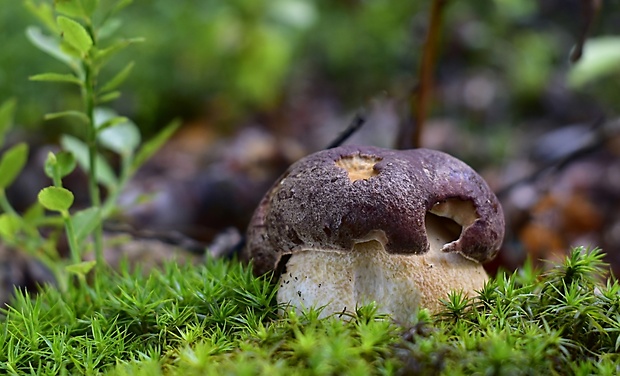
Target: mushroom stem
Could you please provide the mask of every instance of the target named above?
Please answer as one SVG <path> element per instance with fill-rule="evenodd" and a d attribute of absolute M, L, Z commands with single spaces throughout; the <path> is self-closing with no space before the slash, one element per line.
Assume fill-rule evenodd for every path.
<path fill-rule="evenodd" d="M 374 302 L 379 303 L 379 312 L 390 314 L 396 321 L 406 323 L 414 319 L 419 307 L 427 308 L 432 312 L 438 312 L 442 307 L 439 298 L 445 298 L 450 291 L 455 288 L 469 294 L 481 289 L 488 277 L 481 265 L 454 253 L 447 253 L 440 251 L 444 244 L 453 240 L 453 235 L 442 226 L 440 222 L 432 219 L 426 224 L 431 246 L 429 252 L 418 255 L 402 255 L 388 254 L 380 241 L 372 240 L 356 244 L 354 252 L 306 250 L 292 255 L 286 265 L 286 270 L 281 276 L 277 298 L 280 303 L 288 303 L 298 311 L 311 307 L 324 307 L 320 317 L 346 312 L 353 313 L 357 306 Z"/>

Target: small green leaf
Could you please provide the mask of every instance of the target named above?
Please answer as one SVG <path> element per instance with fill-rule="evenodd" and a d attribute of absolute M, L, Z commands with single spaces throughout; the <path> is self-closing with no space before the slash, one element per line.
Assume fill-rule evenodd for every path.
<path fill-rule="evenodd" d="M 44 218 L 45 213 L 42 205 L 37 201 L 28 208 L 23 215 L 24 222 L 32 226 L 36 226 L 38 221 Z"/>
<path fill-rule="evenodd" d="M 20 172 L 21 172 L 27 161 L 28 155 L 28 145 L 23 142 L 12 147 L 3 154 L 0 160 L 0 188 L 4 189 L 11 185 Z"/>
<path fill-rule="evenodd" d="M 127 39 L 120 40 L 111 45 L 104 49 L 96 50 L 94 54 L 95 58 L 95 62 L 100 66 L 103 66 L 111 57 L 128 46 L 135 43 L 143 42 L 145 38 L 133 38 Z"/>
<path fill-rule="evenodd" d="M 10 99 L 2 103 L 0 107 L 0 131 L 5 132 L 11 127 L 16 106 L 16 99 Z"/>
<path fill-rule="evenodd" d="M 5 213 L 0 215 L 0 236 L 9 242 L 13 240 L 21 228 L 21 222 L 17 216 L 13 215 Z"/>
<path fill-rule="evenodd" d="M 163 146 L 168 139 L 174 134 L 181 124 L 181 120 L 175 120 L 170 123 L 163 129 L 153 138 L 143 144 L 139 151 L 134 159 L 131 167 L 132 173 L 134 172 Z"/>
<path fill-rule="evenodd" d="M 16 99 L 11 99 L 4 102 L 0 107 L 0 146 L 4 144 L 4 140 L 7 132 L 9 131 L 12 126 L 15 108 L 16 108 Z"/>
<path fill-rule="evenodd" d="M 82 86 L 82 81 L 74 75 L 72 74 L 45 73 L 41 74 L 29 77 L 29 80 L 34 81 L 60 82 L 69 83 L 73 83 Z"/>
<path fill-rule="evenodd" d="M 81 0 L 83 12 L 86 17 L 91 18 L 93 14 L 99 5 L 99 0 Z"/>
<path fill-rule="evenodd" d="M 97 8 L 99 4 L 99 0 L 81 0 L 83 11 L 84 9 L 84 14 L 90 18 L 92 18 L 90 16 L 94 13 Z"/>
<path fill-rule="evenodd" d="M 85 261 L 75 264 L 69 265 L 65 267 L 65 270 L 70 273 L 81 276 L 84 276 L 94 268 L 96 264 L 96 260 L 93 260 L 89 261 Z"/>
<path fill-rule="evenodd" d="M 113 9 L 112 9 L 110 13 L 113 15 L 114 14 L 116 14 L 123 9 L 133 3 L 133 0 L 119 0 L 115 5 Z"/>
<path fill-rule="evenodd" d="M 44 52 L 69 66 L 76 72 L 81 72 L 82 70 L 77 59 L 61 50 L 61 44 L 60 40 L 44 35 L 38 27 L 28 27 L 26 33 L 27 36 L 31 43 Z"/>
<path fill-rule="evenodd" d="M 93 40 L 85 28 L 79 23 L 69 18 L 62 16 L 58 16 L 57 22 L 61 31 L 63 39 L 71 46 L 84 55 L 88 53 L 93 44 Z"/>
<path fill-rule="evenodd" d="M 114 100 L 120 97 L 121 93 L 120 91 L 113 91 L 99 97 L 98 99 L 98 103 L 101 104 L 109 102 Z"/>
<path fill-rule="evenodd" d="M 45 163 L 44 170 L 47 176 L 53 179 L 61 179 L 72 172 L 75 168 L 77 163 L 74 157 L 70 152 L 63 151 L 55 155 L 54 153 L 50 152 L 47 159 Z"/>
<path fill-rule="evenodd" d="M 118 73 L 100 89 L 101 93 L 113 90 L 120 86 L 124 82 L 131 72 L 134 66 L 134 62 L 133 61 L 129 63 Z"/>
<path fill-rule="evenodd" d="M 100 41 L 110 37 L 122 26 L 122 21 L 117 18 L 108 18 L 103 25 L 101 25 L 98 31 L 98 38 Z"/>
<path fill-rule="evenodd" d="M 60 45 L 60 49 L 66 54 L 73 57 L 81 60 L 85 58 L 85 55 L 74 47 L 64 40 L 63 40 Z"/>
<path fill-rule="evenodd" d="M 139 145 L 141 140 L 139 129 L 133 122 L 126 120 L 126 121 L 111 127 L 105 129 L 99 133 L 98 138 L 101 144 L 105 147 L 121 155 L 126 156 L 133 154 L 133 153 Z"/>
<path fill-rule="evenodd" d="M 101 66 L 106 63 L 108 59 L 118 52 L 121 51 L 131 44 L 131 43 L 126 40 L 120 40 L 107 47 L 102 49 L 95 49 L 94 53 L 95 61 Z"/>
<path fill-rule="evenodd" d="M 66 0 L 54 0 L 55 8 L 58 13 L 64 14 L 68 16 L 78 18 L 85 17 L 86 15 L 82 6 L 82 1 Z"/>
<path fill-rule="evenodd" d="M 41 205 L 45 208 L 52 211 L 63 212 L 67 211 L 72 205 L 74 200 L 74 196 L 71 191 L 61 187 L 47 187 L 41 190 L 38 195 L 38 200 Z"/>
<path fill-rule="evenodd" d="M 54 179 L 56 176 L 56 171 L 57 159 L 54 153 L 50 151 L 46 160 L 44 167 L 44 171 L 46 175 L 50 178 Z"/>
<path fill-rule="evenodd" d="M 120 123 L 126 121 L 125 117 L 118 116 L 117 112 L 109 108 L 105 107 L 96 107 L 93 114 L 93 119 L 95 127 L 98 131 L 106 128 Z"/>
<path fill-rule="evenodd" d="M 101 131 L 107 128 L 113 127 L 119 124 L 129 121 L 126 117 L 120 116 L 114 111 L 104 107 L 97 107 L 95 110 L 95 128 L 97 128 L 97 131 Z"/>
<path fill-rule="evenodd" d="M 72 220 L 76 238 L 79 242 L 83 241 L 86 237 L 94 231 L 98 224 L 101 220 L 100 215 L 100 208 L 92 207 L 73 214 L 71 220 Z"/>
<path fill-rule="evenodd" d="M 97 126 L 98 131 L 102 131 L 108 128 L 115 127 L 115 126 L 129 121 L 129 119 L 125 117 L 119 116 L 115 117 L 107 120 L 101 124 Z"/>
<path fill-rule="evenodd" d="M 25 0 L 24 3 L 25 7 L 37 18 L 52 32 L 57 35 L 58 29 L 56 23 L 54 12 L 50 4 L 44 2 L 36 3 L 31 0 Z"/>
<path fill-rule="evenodd" d="M 56 155 L 57 161 L 57 168 L 61 178 L 62 178 L 70 174 L 75 168 L 77 164 L 74 156 L 70 152 L 62 151 Z"/>
<path fill-rule="evenodd" d="M 138 146 L 141 140 L 138 127 L 126 117 L 118 116 L 116 112 L 107 108 L 100 107 L 95 109 L 94 115 L 95 125 L 99 133 L 98 138 L 99 142 L 105 147 L 121 155 L 127 156 L 132 154 Z"/>
<path fill-rule="evenodd" d="M 87 145 L 78 139 L 68 135 L 63 135 L 61 139 L 61 143 L 64 148 L 72 153 L 80 166 L 85 171 L 90 171 L 89 160 L 89 153 Z M 117 187 L 118 183 L 117 179 L 111 167 L 110 166 L 101 155 L 97 155 L 96 160 L 96 180 L 101 183 L 109 189 L 113 189 Z"/>
<path fill-rule="evenodd" d="M 87 125 L 90 121 L 86 114 L 83 113 L 83 112 L 71 110 L 69 111 L 65 111 L 54 113 L 46 114 L 44 117 L 45 120 L 50 120 L 62 117 L 75 117 L 84 122 L 85 122 Z"/>

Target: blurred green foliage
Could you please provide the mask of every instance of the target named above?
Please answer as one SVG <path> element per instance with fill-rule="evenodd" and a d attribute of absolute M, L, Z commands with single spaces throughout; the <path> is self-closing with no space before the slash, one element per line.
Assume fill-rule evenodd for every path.
<path fill-rule="evenodd" d="M 301 86 L 308 85 L 322 93 L 326 91 L 346 106 L 357 107 L 370 97 L 386 92 L 403 99 L 414 85 L 431 2 L 339 0 L 335 1 L 276 0 L 182 1 L 151 0 L 134 3 L 124 11 L 122 36 L 146 36 L 146 42 L 111 62 L 113 71 L 121 70 L 123 62 L 135 60 L 137 68 L 127 83 L 124 96 L 115 103 L 116 109 L 134 119 L 149 134 L 177 114 L 187 118 L 207 117 L 212 124 L 223 128 L 236 126 L 250 115 L 275 111 Z M 581 1 L 539 3 L 533 0 L 495 0 L 490 2 L 447 2 L 438 75 L 439 84 L 453 79 L 491 74 L 505 123 L 514 123 L 538 110 L 549 85 L 565 82 L 571 68 L 567 58 L 581 30 Z M 56 90 L 27 82 L 27 77 L 37 72 L 58 70 L 59 64 L 46 59 L 25 40 L 24 29 L 36 22 L 19 1 L 4 1 L 0 15 L 0 41 L 3 51 L 0 55 L 0 98 L 17 97 L 20 103 L 17 116 L 18 123 L 32 127 L 38 126 L 44 113 L 77 106 L 79 98 L 69 87 L 59 96 Z M 591 33 L 592 37 L 617 33 L 619 27 L 613 18 L 619 4 L 606 2 Z M 580 74 L 581 77 L 592 77 L 593 85 L 602 84 L 605 90 L 591 90 L 588 85 L 570 89 L 597 97 L 617 95 L 620 89 L 607 87 L 605 79 L 618 74 L 618 68 L 608 68 L 609 74 Z M 455 103 L 440 97 L 443 112 L 463 118 L 481 109 L 468 109 L 465 99 Z M 498 122 L 496 117 L 484 118 L 490 122 Z"/>

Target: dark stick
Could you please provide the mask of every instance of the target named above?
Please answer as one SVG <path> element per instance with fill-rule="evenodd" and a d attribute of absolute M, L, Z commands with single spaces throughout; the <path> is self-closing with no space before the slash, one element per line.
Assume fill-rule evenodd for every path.
<path fill-rule="evenodd" d="M 113 223 L 104 223 L 104 230 L 109 233 L 116 233 L 129 234 L 135 239 L 141 239 L 156 240 L 166 244 L 176 246 L 195 254 L 204 254 L 208 244 L 197 241 L 177 231 L 155 231 L 147 229 L 136 229 L 127 224 Z"/>
<path fill-rule="evenodd" d="M 447 0 L 433 0 L 431 10 L 429 26 L 425 42 L 422 53 L 422 57 L 419 75 L 419 82 L 417 90 L 411 95 L 411 113 L 412 121 L 406 126 L 413 126 L 410 144 L 404 146 L 416 148 L 421 146 L 421 140 L 429 105 L 431 100 L 434 83 L 433 77 L 436 64 L 438 47 L 444 8 Z"/>
<path fill-rule="evenodd" d="M 581 32 L 576 44 L 570 55 L 570 61 L 573 63 L 577 62 L 582 56 L 583 52 L 584 45 L 586 41 L 592 24 L 595 17 L 598 13 L 602 5 L 602 1 L 598 0 L 582 0 L 583 16 L 584 20 Z"/>
<path fill-rule="evenodd" d="M 349 138 L 362 127 L 362 126 L 366 121 L 365 115 L 363 114 L 363 110 L 358 111 L 353 119 L 346 129 L 333 141 L 325 149 L 331 149 L 340 146 Z"/>
<path fill-rule="evenodd" d="M 559 172 L 568 166 L 573 162 L 590 154 L 600 149 L 605 143 L 610 136 L 609 132 L 601 129 L 606 119 L 602 116 L 594 121 L 591 127 L 597 134 L 596 139 L 569 154 L 540 166 L 537 170 L 526 176 L 511 183 L 496 191 L 496 196 L 501 199 L 510 193 L 514 189 L 524 184 L 528 184 L 536 181 L 546 174 L 553 174 Z"/>

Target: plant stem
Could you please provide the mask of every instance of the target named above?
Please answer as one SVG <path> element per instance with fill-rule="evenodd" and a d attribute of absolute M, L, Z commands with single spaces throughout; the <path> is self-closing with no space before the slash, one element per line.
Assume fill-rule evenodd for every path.
<path fill-rule="evenodd" d="M 101 208 L 101 200 L 97 177 L 97 164 L 96 162 L 98 153 L 97 146 L 97 132 L 94 115 L 95 103 L 95 92 L 94 67 L 86 61 L 86 73 L 84 89 L 86 112 L 89 120 L 87 136 L 87 142 L 89 153 L 89 190 L 92 206 L 97 208 Z M 101 215 L 99 213 L 98 223 L 94 231 L 94 242 L 95 256 L 98 270 L 102 270 L 105 264 L 103 253 L 103 240 L 102 231 L 103 231 Z"/>
<path fill-rule="evenodd" d="M 76 264 L 81 262 L 81 256 L 78 247 L 72 221 L 68 211 L 62 213 L 63 220 L 65 225 L 66 234 L 69 245 L 70 252 L 72 263 Z"/>
<path fill-rule="evenodd" d="M 15 210 L 7 199 L 6 195 L 6 191 L 4 189 L 0 189 L 0 207 L 4 212 L 13 216 L 19 217 L 18 213 Z"/>

